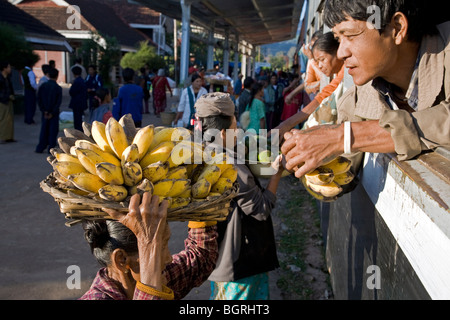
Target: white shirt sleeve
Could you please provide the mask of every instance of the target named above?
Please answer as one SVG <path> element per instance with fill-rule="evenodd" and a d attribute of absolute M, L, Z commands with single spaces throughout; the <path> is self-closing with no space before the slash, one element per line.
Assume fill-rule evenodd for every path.
<path fill-rule="evenodd" d="M 34 72 L 30 71 L 29 70 L 28 76 L 30 81 L 30 85 L 36 90 L 38 89 L 38 86 L 36 82 L 36 78 Z"/>
<path fill-rule="evenodd" d="M 186 88 L 183 90 L 182 91 L 178 107 L 177 111 L 180 112 L 184 112 L 185 108 L 185 104 L 189 103 L 188 102 L 188 96 L 187 92 L 188 88 Z"/>

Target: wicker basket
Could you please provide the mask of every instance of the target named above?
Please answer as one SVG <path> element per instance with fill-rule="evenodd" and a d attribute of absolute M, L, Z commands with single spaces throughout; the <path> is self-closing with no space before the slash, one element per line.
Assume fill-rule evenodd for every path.
<path fill-rule="evenodd" d="M 175 120 L 176 114 L 175 112 L 162 112 L 160 113 L 161 119 L 161 121 L 164 126 L 171 126 L 173 121 Z"/>
<path fill-rule="evenodd" d="M 76 194 L 70 186 L 59 181 L 55 176 L 55 171 L 42 181 L 41 180 L 40 186 L 43 190 L 51 195 L 59 205 L 61 211 L 69 221 L 65 226 L 71 226 L 84 220 L 95 220 L 114 219 L 105 212 L 101 208 L 109 208 L 124 212 L 128 212 L 128 198 L 123 202 L 116 202 L 106 201 L 94 195 L 82 195 Z M 202 201 L 191 202 L 188 206 L 170 209 L 168 210 L 167 221 L 222 221 L 226 219 L 230 211 L 230 202 L 237 194 L 239 190 L 239 186 L 236 182 L 232 189 L 228 190 L 220 196 L 213 197 L 209 197 Z"/>

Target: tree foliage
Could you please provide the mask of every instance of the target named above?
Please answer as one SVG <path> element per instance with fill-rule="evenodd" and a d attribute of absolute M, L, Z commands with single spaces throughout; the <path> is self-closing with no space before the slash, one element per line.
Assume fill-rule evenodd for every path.
<path fill-rule="evenodd" d="M 134 70 L 138 70 L 143 67 L 147 64 L 153 69 L 157 69 L 164 68 L 166 63 L 165 64 L 164 58 L 158 55 L 154 47 L 150 46 L 147 41 L 142 41 L 144 42 L 140 42 L 138 50 L 135 52 L 129 52 L 124 55 L 121 60 L 120 64 L 122 68 L 130 68 Z"/>
<path fill-rule="evenodd" d="M 7 61 L 14 67 L 19 70 L 24 68 L 28 63 L 33 65 L 39 60 L 39 56 L 33 52 L 31 44 L 26 41 L 24 34 L 21 28 L 17 26 L 12 26 L 4 22 L 0 22 L 0 41 L 1 45 L 0 56 L 0 60 Z"/>
<path fill-rule="evenodd" d="M 81 54 L 83 62 L 85 66 L 92 65 L 96 65 L 99 74 L 102 76 L 104 83 L 111 84 L 112 80 L 110 77 L 110 73 L 113 66 L 117 66 L 119 63 L 121 55 L 120 47 L 118 41 L 115 37 L 94 33 L 92 36 L 92 40 L 84 40 L 81 49 Z"/>

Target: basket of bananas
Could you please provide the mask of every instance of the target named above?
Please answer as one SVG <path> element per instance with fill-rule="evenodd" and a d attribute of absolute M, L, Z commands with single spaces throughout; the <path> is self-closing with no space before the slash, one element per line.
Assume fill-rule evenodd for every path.
<path fill-rule="evenodd" d="M 351 161 L 345 157 L 339 156 L 330 162 L 319 167 L 309 173 L 304 175 L 301 179 L 306 190 L 315 198 L 324 202 L 331 202 L 336 200 L 338 195 L 343 192 L 343 186 L 348 185 L 354 178 L 354 174 L 350 171 L 351 165 Z"/>
<path fill-rule="evenodd" d="M 233 164 L 227 163 L 225 154 L 214 154 L 206 161 L 204 155 L 204 145 L 191 142 L 192 132 L 184 128 L 156 127 L 150 125 L 140 128 L 136 128 L 130 114 L 126 114 L 118 121 L 111 117 L 106 124 L 95 121 L 91 125 L 83 122 L 83 132 L 75 129 L 64 129 L 64 136 L 58 138 L 58 147 L 51 150 L 52 155 L 47 158 L 54 171 L 40 183 L 41 188 L 52 196 L 58 204 L 62 213 L 70 220 L 66 225 L 71 225 L 83 220 L 112 219 L 102 208 L 110 208 L 127 212 L 129 199 L 133 194 L 147 191 L 159 196 L 160 200 L 169 200 L 168 221 L 220 221 L 225 220 L 230 210 L 230 200 L 238 194 L 237 171 Z"/>

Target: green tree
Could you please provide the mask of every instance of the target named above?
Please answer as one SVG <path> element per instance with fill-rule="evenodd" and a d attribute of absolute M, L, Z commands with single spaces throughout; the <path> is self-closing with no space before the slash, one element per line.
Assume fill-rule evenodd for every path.
<path fill-rule="evenodd" d="M 158 55 L 154 47 L 150 46 L 147 41 L 142 41 L 144 42 L 140 42 L 138 50 L 135 52 L 129 52 L 124 55 L 120 61 L 121 68 L 130 68 L 134 70 L 138 70 L 143 67 L 144 67 L 147 62 L 151 68 L 156 69 L 164 68 L 166 64 L 164 58 Z"/>
<path fill-rule="evenodd" d="M 101 75 L 106 86 L 112 86 L 112 81 L 110 74 L 112 67 L 118 65 L 120 60 L 121 54 L 120 47 L 118 41 L 115 37 L 93 33 L 92 35 L 92 39 L 83 41 L 81 48 L 81 52 L 83 63 L 87 66 L 92 64 L 97 66 L 98 73 Z"/>
<path fill-rule="evenodd" d="M 31 45 L 26 40 L 23 31 L 20 27 L 16 26 L 12 26 L 4 22 L 0 22 L 0 41 L 1 45 L 0 56 L 0 60 L 7 61 L 18 70 L 23 69 L 30 60 L 34 64 L 39 60 L 39 56 L 33 52 Z"/>

